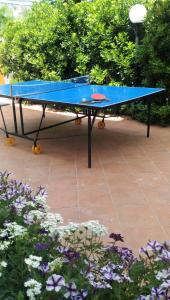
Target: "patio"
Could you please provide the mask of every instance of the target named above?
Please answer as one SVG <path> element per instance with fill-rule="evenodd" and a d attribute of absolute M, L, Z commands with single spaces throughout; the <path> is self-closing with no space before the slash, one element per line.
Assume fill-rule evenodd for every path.
<path fill-rule="evenodd" d="M 112 118 L 106 121 L 106 129 L 100 130 L 94 126 L 93 133 L 93 154 L 92 169 L 87 169 L 87 157 L 86 120 L 84 119 L 81 126 L 77 126 L 73 123 L 67 124 L 60 128 L 50 130 L 42 135 L 47 137 L 54 136 L 68 136 L 72 137 L 53 140 L 44 140 L 40 141 L 43 151 L 42 155 L 32 155 L 31 150 L 32 145 L 30 141 L 17 138 L 15 146 L 9 147 L 4 143 L 5 139 L 1 133 L 0 138 L 0 170 L 7 170 L 13 173 L 13 177 L 29 184 L 34 188 L 40 185 L 45 186 L 48 190 L 48 203 L 52 211 L 61 213 L 64 218 L 65 222 L 70 221 L 79 222 L 95 218 L 108 227 L 109 232 L 120 232 L 124 236 L 126 245 L 135 250 L 146 243 L 148 239 L 161 241 L 169 239 L 170 229 L 170 202 L 169 193 L 170 163 L 170 133 L 169 128 L 151 127 L 151 137 L 146 139 L 146 125 L 124 118 Z M 39 110 L 25 109 L 24 114 L 27 119 L 27 128 L 32 130 L 37 122 L 37 118 L 40 114 Z M 52 124 L 57 118 L 61 120 L 69 117 L 51 112 L 46 115 L 46 124 Z M 3 109 L 7 120 L 8 128 L 13 127 L 10 106 Z M 3 123 L 0 118 L 0 126 Z"/>

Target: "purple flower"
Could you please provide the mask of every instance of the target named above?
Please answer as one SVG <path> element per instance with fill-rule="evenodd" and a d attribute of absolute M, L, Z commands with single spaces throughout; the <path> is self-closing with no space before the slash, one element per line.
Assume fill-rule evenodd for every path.
<path fill-rule="evenodd" d="M 24 217 L 24 223 L 28 225 L 30 225 L 34 224 L 34 218 L 31 214 L 27 213 L 25 213 L 23 217 Z"/>
<path fill-rule="evenodd" d="M 151 295 L 146 296 L 140 295 L 142 296 L 139 296 L 138 300 L 154 300 L 155 298 L 155 297 Z"/>
<path fill-rule="evenodd" d="M 81 255 L 77 252 L 73 250 L 69 250 L 69 251 L 64 253 L 64 254 L 66 257 L 66 262 L 69 261 L 67 262 L 71 262 L 79 258 L 80 256 Z"/>
<path fill-rule="evenodd" d="M 125 267 L 129 266 L 135 262 L 136 260 L 136 259 L 133 254 L 133 252 L 129 249 L 125 247 L 113 246 L 107 246 L 105 249 L 105 250 L 110 252 L 117 253 L 120 257 L 122 261 L 123 266 Z"/>
<path fill-rule="evenodd" d="M 88 293 L 89 292 L 85 289 L 84 289 L 80 291 L 79 291 L 77 295 L 71 298 L 71 300 L 83 300 L 87 297 Z"/>
<path fill-rule="evenodd" d="M 78 259 L 80 256 L 80 254 L 72 249 L 68 247 L 64 247 L 60 246 L 61 247 L 57 247 L 57 249 L 60 253 L 64 254 L 65 258 L 66 256 L 65 262 L 72 262 L 74 260 Z"/>
<path fill-rule="evenodd" d="M 92 280 L 89 281 L 92 286 L 96 289 L 104 289 L 108 288 L 112 289 L 111 285 L 108 283 L 104 281 L 100 281 L 96 282 Z"/>
<path fill-rule="evenodd" d="M 151 291 L 151 295 L 155 297 L 157 298 L 155 299 L 159 299 L 158 300 L 162 298 L 162 296 L 166 295 L 165 294 L 165 291 L 161 288 L 152 288 Z"/>
<path fill-rule="evenodd" d="M 143 253 L 147 255 L 148 255 L 148 252 L 146 248 L 145 247 L 141 247 L 139 250 L 139 253 Z"/>
<path fill-rule="evenodd" d="M 115 281 L 120 283 L 124 280 L 123 279 L 119 274 L 111 272 L 110 273 L 106 272 L 103 274 L 105 279 L 111 281 Z"/>
<path fill-rule="evenodd" d="M 163 248 L 162 244 L 158 243 L 155 239 L 154 241 L 149 241 L 147 244 L 147 250 L 151 250 L 155 252 L 158 252 L 162 250 Z"/>
<path fill-rule="evenodd" d="M 64 295 L 65 298 L 71 298 L 71 299 L 75 297 L 76 295 L 77 297 L 77 292 L 78 294 L 77 288 L 74 282 L 72 283 L 72 282 L 65 285 L 65 286 L 67 290 L 67 291 Z"/>
<path fill-rule="evenodd" d="M 51 270 L 50 269 L 48 262 L 41 262 L 38 268 L 43 274 L 47 273 Z"/>
<path fill-rule="evenodd" d="M 100 269 L 101 274 L 103 275 L 106 280 L 113 281 L 122 282 L 122 277 L 114 271 L 117 269 L 115 268 L 120 269 L 120 267 L 122 268 L 121 266 L 117 266 L 113 264 L 109 264 L 105 266 Z"/>
<path fill-rule="evenodd" d="M 21 209 L 25 207 L 26 205 L 26 200 L 24 198 L 20 197 L 18 199 L 17 198 L 14 204 L 14 205 L 17 209 Z"/>
<path fill-rule="evenodd" d="M 46 282 L 46 289 L 47 291 L 51 291 L 53 290 L 57 292 L 60 291 L 61 288 L 65 286 L 65 282 L 64 277 L 63 277 L 59 275 L 54 274 L 48 278 Z"/>
<path fill-rule="evenodd" d="M 69 251 L 69 247 L 59 246 L 55 249 L 60 253 L 64 253 L 68 251 Z"/>
<path fill-rule="evenodd" d="M 38 190 L 36 196 L 47 197 L 48 195 L 47 191 L 44 187 L 40 186 L 39 185 Z"/>
<path fill-rule="evenodd" d="M 163 249 L 160 255 L 158 255 L 158 260 L 160 260 L 160 259 L 164 261 L 168 261 L 169 263 L 170 259 L 170 251 L 164 250 Z"/>
<path fill-rule="evenodd" d="M 90 281 L 94 281 L 94 276 L 92 272 L 88 272 L 85 274 L 85 278 L 86 278 Z"/>
<path fill-rule="evenodd" d="M 41 235 L 45 235 L 49 233 L 48 230 L 47 230 L 43 228 L 39 230 L 39 232 Z"/>
<path fill-rule="evenodd" d="M 35 249 L 39 251 L 47 250 L 49 247 L 50 246 L 46 243 L 39 243 L 35 244 Z"/>
<path fill-rule="evenodd" d="M 122 236 L 120 235 L 122 234 L 111 233 L 109 237 L 113 239 L 115 241 L 119 241 L 124 242 L 124 240 Z"/>
<path fill-rule="evenodd" d="M 165 241 L 162 245 L 164 250 L 170 251 L 170 241 Z"/>
<path fill-rule="evenodd" d="M 164 289 L 169 289 L 170 287 L 170 279 L 168 280 L 169 279 L 165 280 L 161 285 L 161 288 Z"/>

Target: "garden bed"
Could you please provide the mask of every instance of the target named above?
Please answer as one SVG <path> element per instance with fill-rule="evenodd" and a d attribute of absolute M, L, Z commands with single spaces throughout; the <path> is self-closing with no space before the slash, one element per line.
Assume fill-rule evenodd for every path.
<path fill-rule="evenodd" d="M 83 299 L 104 300 L 102 299 L 119 300 L 137 299 L 143 300 L 148 299 L 152 300 L 159 299 L 170 299 L 168 295 L 170 288 L 170 245 L 168 242 L 160 243 L 156 241 L 149 241 L 146 247 L 141 247 L 138 258 L 134 256 L 132 250 L 116 245 L 125 242 L 121 234 L 114 233 L 110 233 L 110 242 L 107 246 L 102 242 L 102 237 L 108 234 L 107 229 L 97 221 L 93 220 L 81 223 L 70 223 L 67 225 L 62 225 L 63 220 L 60 214 L 54 214 L 50 212 L 46 202 L 47 192 L 41 187 L 38 188 L 37 192 L 33 193 L 30 186 L 14 180 L 10 180 L 9 173 L 0 173 L 0 271 L 0 299 L 9 300 L 15 299 L 19 300 L 30 299 L 44 300 L 63 299 L 79 300 Z"/>

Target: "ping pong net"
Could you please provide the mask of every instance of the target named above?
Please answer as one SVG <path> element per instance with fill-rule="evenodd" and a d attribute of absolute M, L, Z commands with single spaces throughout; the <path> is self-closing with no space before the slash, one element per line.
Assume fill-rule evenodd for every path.
<path fill-rule="evenodd" d="M 28 82 L 18 83 L 10 85 L 10 96 L 13 97 L 20 98 L 24 98 L 29 97 L 35 95 L 47 93 L 64 90 L 78 87 L 80 86 L 89 84 L 89 76 L 85 75 L 87 76 L 76 77 L 68 79 L 61 81 L 37 81 L 34 83 Z"/>

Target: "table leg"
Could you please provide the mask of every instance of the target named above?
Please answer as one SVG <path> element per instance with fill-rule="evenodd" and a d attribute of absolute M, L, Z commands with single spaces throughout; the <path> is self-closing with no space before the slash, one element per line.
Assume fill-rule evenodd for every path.
<path fill-rule="evenodd" d="M 24 122 L 23 115 L 22 104 L 22 100 L 20 100 L 19 103 L 20 115 L 21 129 L 22 135 L 24 135 Z"/>
<path fill-rule="evenodd" d="M 43 120 L 44 117 L 45 115 L 46 106 L 48 105 L 44 104 L 46 105 L 43 105 L 43 110 L 39 125 L 36 135 L 34 139 L 34 145 L 35 147 L 39 136 L 40 130 L 41 132 L 41 127 Z"/>
<path fill-rule="evenodd" d="M 91 168 L 91 135 L 92 131 L 91 116 L 91 110 L 88 109 L 88 168 Z"/>
<path fill-rule="evenodd" d="M 147 124 L 147 138 L 149 138 L 150 134 L 150 121 L 151 107 L 151 100 L 148 100 L 147 104 L 148 102 L 147 107 L 148 105 L 148 111 Z"/>
<path fill-rule="evenodd" d="M 0 107 L 0 111 L 3 123 L 4 126 L 4 130 L 7 138 L 9 137 L 6 124 L 5 120 L 1 106 Z"/>
<path fill-rule="evenodd" d="M 16 115 L 16 113 L 15 100 L 16 99 L 12 98 L 12 102 L 13 116 L 14 126 L 15 130 L 15 134 L 18 134 L 17 120 Z"/>

